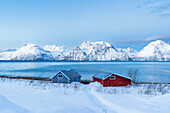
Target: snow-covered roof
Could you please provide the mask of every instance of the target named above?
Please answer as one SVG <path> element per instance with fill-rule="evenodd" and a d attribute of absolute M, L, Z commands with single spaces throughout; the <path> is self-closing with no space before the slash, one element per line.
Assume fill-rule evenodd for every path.
<path fill-rule="evenodd" d="M 112 73 L 118 76 L 123 77 L 128 79 L 132 79 L 130 77 L 120 74 L 116 73 Z"/>
<path fill-rule="evenodd" d="M 67 76 L 69 78 L 74 78 L 81 77 L 81 75 L 74 70 L 72 69 L 68 70 L 63 70 L 59 72 L 61 72 Z"/>
<path fill-rule="evenodd" d="M 129 79 L 131 79 L 131 78 L 120 74 L 114 73 L 112 73 L 100 71 L 101 72 L 99 72 L 95 75 L 93 77 L 103 80 L 104 80 L 113 74 L 117 75 L 118 76 Z"/>
<path fill-rule="evenodd" d="M 112 75 L 112 73 L 100 71 L 101 72 L 99 72 L 92 77 L 94 77 L 99 79 L 104 80 L 110 76 Z"/>

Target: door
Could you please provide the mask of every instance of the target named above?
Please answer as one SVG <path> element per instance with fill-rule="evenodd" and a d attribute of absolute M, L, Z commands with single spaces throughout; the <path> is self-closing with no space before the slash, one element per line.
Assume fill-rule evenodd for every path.
<path fill-rule="evenodd" d="M 63 75 L 62 74 L 58 74 L 58 83 L 63 83 Z"/>
<path fill-rule="evenodd" d="M 63 83 L 63 82 L 62 78 L 58 78 L 58 83 Z"/>

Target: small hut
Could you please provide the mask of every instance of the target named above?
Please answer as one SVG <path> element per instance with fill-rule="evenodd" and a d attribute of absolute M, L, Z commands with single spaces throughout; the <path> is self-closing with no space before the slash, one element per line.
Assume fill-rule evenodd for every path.
<path fill-rule="evenodd" d="M 93 76 L 93 82 L 97 82 L 96 81 L 100 83 L 105 87 L 114 86 L 124 86 L 131 85 L 131 78 L 129 77 L 118 74 L 115 74 L 107 72 L 100 71 L 100 72 Z"/>
<path fill-rule="evenodd" d="M 72 69 L 70 70 L 64 70 L 60 71 L 52 78 L 52 82 L 55 83 L 69 83 L 67 84 L 74 82 L 80 82 L 81 80 L 81 75 L 74 70 Z"/>

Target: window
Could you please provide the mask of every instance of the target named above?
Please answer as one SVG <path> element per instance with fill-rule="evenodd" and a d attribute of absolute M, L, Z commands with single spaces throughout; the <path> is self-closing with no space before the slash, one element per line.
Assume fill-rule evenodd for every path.
<path fill-rule="evenodd" d="M 110 76 L 110 80 L 115 80 L 116 78 L 116 76 Z"/>
<path fill-rule="evenodd" d="M 61 74 L 59 74 L 58 77 L 63 77 L 63 75 Z"/>

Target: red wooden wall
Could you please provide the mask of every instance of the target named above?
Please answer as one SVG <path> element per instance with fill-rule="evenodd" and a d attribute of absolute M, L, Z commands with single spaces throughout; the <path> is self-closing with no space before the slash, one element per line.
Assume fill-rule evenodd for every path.
<path fill-rule="evenodd" d="M 93 77 L 93 82 L 95 82 L 96 81 L 101 83 L 104 87 L 113 86 L 124 86 L 131 85 L 131 80 L 117 75 L 113 74 L 110 76 L 115 76 L 117 77 L 113 80 L 109 79 L 111 78 L 109 76 L 108 78 L 104 80 L 98 79 Z"/>

